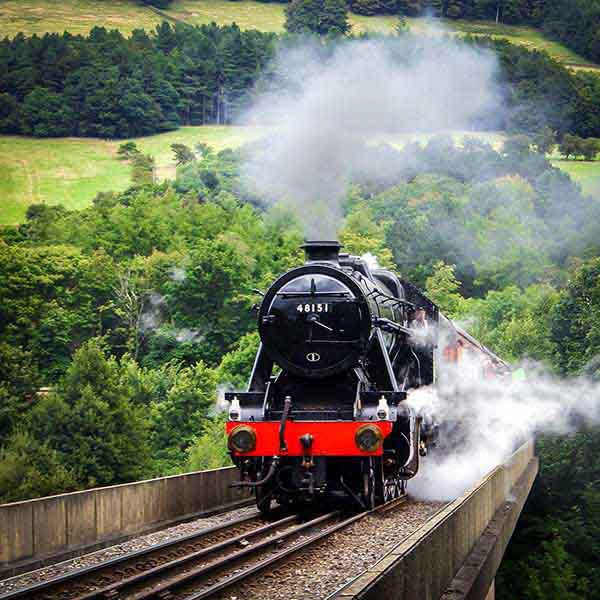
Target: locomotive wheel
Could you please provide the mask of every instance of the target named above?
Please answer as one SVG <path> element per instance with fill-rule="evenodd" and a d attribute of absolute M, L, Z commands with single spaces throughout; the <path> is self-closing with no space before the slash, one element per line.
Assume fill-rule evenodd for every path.
<path fill-rule="evenodd" d="M 270 489 L 263 489 L 267 486 L 260 486 L 255 489 L 256 504 L 257 508 L 262 515 L 266 517 L 271 515 L 272 511 L 273 490 L 269 488 Z"/>
<path fill-rule="evenodd" d="M 403 493 L 403 486 L 401 481 L 396 477 L 392 477 L 385 479 L 383 486 L 383 498 L 384 502 L 388 502 L 395 499 L 400 497 Z"/>
<path fill-rule="evenodd" d="M 369 460 L 363 463 L 363 481 L 362 500 L 367 510 L 373 509 L 376 504 L 376 482 L 375 471 L 372 459 Z"/>

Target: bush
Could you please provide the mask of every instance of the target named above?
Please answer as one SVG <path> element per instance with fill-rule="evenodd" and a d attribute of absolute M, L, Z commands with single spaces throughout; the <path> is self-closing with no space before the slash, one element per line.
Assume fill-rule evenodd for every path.
<path fill-rule="evenodd" d="M 51 448 L 60 452 L 66 465 L 76 475 L 78 484 L 84 487 L 112 484 L 137 480 L 150 474 L 150 455 L 148 441 L 148 425 L 141 408 L 134 406 L 131 400 L 135 393 L 126 361 L 119 364 L 115 358 L 107 356 L 100 340 L 92 339 L 84 344 L 75 354 L 73 361 L 57 387 L 57 391 L 40 400 L 31 413 L 31 433 L 39 440 L 43 440 Z"/>
<path fill-rule="evenodd" d="M 0 503 L 17 501 L 67 492 L 76 489 L 76 479 L 73 473 L 65 467 L 58 452 L 50 448 L 47 444 L 38 442 L 31 434 L 19 430 L 9 438 L 5 448 L 0 450 Z"/>
<path fill-rule="evenodd" d="M 284 28 L 290 33 L 311 33 L 319 35 L 344 35 L 348 33 L 351 27 L 348 21 L 348 12 L 346 0 L 292 0 L 285 10 L 286 19 Z"/>
<path fill-rule="evenodd" d="M 233 350 L 224 356 L 218 369 L 218 382 L 222 385 L 227 385 L 238 390 L 245 388 L 249 380 L 260 341 L 257 331 L 245 335 L 240 339 Z"/>
<path fill-rule="evenodd" d="M 140 154 L 140 152 L 135 142 L 130 141 L 120 144 L 117 153 L 119 160 L 130 160 Z"/>
<path fill-rule="evenodd" d="M 186 466 L 186 470 L 193 471 L 203 470 L 224 467 L 232 464 L 228 453 L 225 429 L 225 419 L 223 415 L 204 422 L 201 434 L 188 449 Z"/>
<path fill-rule="evenodd" d="M 216 374 L 214 370 L 207 367 L 202 361 L 193 366 L 185 368 L 172 367 L 177 373 L 165 395 L 152 403 L 151 412 L 152 441 L 154 457 L 160 461 L 161 470 L 171 472 L 185 462 L 186 451 L 200 431 L 210 411 L 214 409 L 216 402 Z"/>

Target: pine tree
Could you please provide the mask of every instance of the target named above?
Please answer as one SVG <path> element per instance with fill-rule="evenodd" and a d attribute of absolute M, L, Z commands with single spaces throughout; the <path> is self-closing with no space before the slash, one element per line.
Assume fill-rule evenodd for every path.
<path fill-rule="evenodd" d="M 405 15 L 414 17 L 419 16 L 424 12 L 425 8 L 425 4 L 424 0 L 398 0 L 398 9 L 401 13 Z"/>
<path fill-rule="evenodd" d="M 100 341 L 92 339 L 85 344 L 75 353 L 73 361 L 64 377 L 59 383 L 57 390 L 38 402 L 31 414 L 31 433 L 61 455 L 61 463 L 75 474 L 80 485 L 87 486 L 105 485 L 136 480 L 146 475 L 150 460 L 146 420 L 141 411 L 130 402 L 135 393 L 128 375 L 128 365 L 107 356 Z"/>
<path fill-rule="evenodd" d="M 350 7 L 353 13 L 358 14 L 370 16 L 377 14 L 382 12 L 382 8 L 381 4 L 379 0 L 352 0 Z"/>

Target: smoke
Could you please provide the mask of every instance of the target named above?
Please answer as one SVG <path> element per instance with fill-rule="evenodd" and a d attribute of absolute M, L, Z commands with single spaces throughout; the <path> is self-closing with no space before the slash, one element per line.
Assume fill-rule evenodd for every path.
<path fill-rule="evenodd" d="M 217 386 L 217 390 L 215 402 L 208 410 L 208 416 L 213 417 L 217 416 L 229 410 L 230 402 L 225 399 L 225 393 L 235 391 L 235 387 L 229 383 L 222 383 Z"/>
<path fill-rule="evenodd" d="M 424 416 L 425 422 L 435 421 L 441 424 L 439 445 L 421 462 L 420 472 L 410 484 L 410 493 L 419 498 L 433 500 L 451 500 L 460 495 L 507 458 L 520 444 L 534 436 L 541 434 L 563 435 L 573 433 L 585 426 L 600 425 L 600 384 L 583 377 L 564 379 L 532 369 L 532 365 L 525 365 L 527 379 L 512 382 L 505 378 L 481 379 L 481 364 L 471 361 L 457 369 L 447 365 L 443 367 L 437 389 L 425 388 L 416 390 L 409 395 L 408 403 Z"/>
<path fill-rule="evenodd" d="M 258 96 L 253 106 L 243 119 L 245 123 L 276 126 L 276 132 L 264 142 L 262 148 L 248 156 L 242 167 L 242 175 L 249 189 L 273 203 L 280 202 L 291 208 L 303 223 L 307 237 L 325 238 L 334 237 L 341 222 L 343 200 L 351 174 L 358 169 L 365 175 L 384 179 L 386 168 L 369 149 L 368 143 L 377 137 L 419 132 L 431 133 L 479 127 L 492 115 L 499 116 L 502 99 L 496 84 L 497 60 L 490 51 L 474 48 L 451 38 L 406 36 L 399 38 L 343 41 L 331 49 L 312 42 L 289 48 L 281 48 L 272 67 L 271 85 Z"/>
<path fill-rule="evenodd" d="M 166 298 L 157 292 L 152 292 L 150 295 L 139 320 L 139 327 L 141 332 L 145 334 L 159 330 L 162 334 L 172 338 L 179 343 L 199 343 L 204 341 L 206 337 L 198 328 L 178 328 L 168 325 L 169 319 L 169 313 L 168 304 Z M 177 281 L 184 281 L 186 272 L 182 269 L 173 269 L 172 277 Z"/>
<path fill-rule="evenodd" d="M 152 292 L 150 295 L 144 310 L 141 315 L 140 320 L 140 330 L 143 332 L 151 331 L 159 327 L 163 319 L 163 315 L 167 305 L 164 297 L 156 292 Z"/>
<path fill-rule="evenodd" d="M 367 265 L 371 270 L 375 270 L 381 268 L 380 264 L 379 264 L 377 256 L 370 252 L 367 252 L 360 257 Z"/>
<path fill-rule="evenodd" d="M 180 283 L 186 280 L 187 276 L 185 269 L 175 266 L 171 268 L 169 273 L 172 280 L 176 282 Z"/>

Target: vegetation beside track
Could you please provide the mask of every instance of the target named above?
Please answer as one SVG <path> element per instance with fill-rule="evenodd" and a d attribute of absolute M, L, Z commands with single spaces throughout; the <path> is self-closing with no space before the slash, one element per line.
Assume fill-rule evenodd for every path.
<path fill-rule="evenodd" d="M 42 168 L 21 169 L 3 155 L 9 176 L 1 184 L 6 196 L 43 200 L 41 179 L 62 180 L 69 206 L 83 206 L 95 191 L 93 165 L 111 165 L 111 180 L 89 207 L 74 212 L 58 205 L 29 204 L 22 224 L 3 228 L 0 237 L 0 502 L 222 464 L 227 460 L 217 400 L 219 383 L 242 387 L 257 345 L 250 309 L 255 300 L 251 288 L 264 288 L 277 274 L 298 263 L 301 232 L 292 215 L 279 208 L 271 211 L 239 183 L 239 153 L 202 151 L 179 168 L 171 185 L 137 174 L 129 187 L 129 167 L 111 157 L 119 144 L 88 140 L 96 145 L 85 161 L 66 149 L 60 166 L 47 155 L 47 145 L 33 151 L 28 138 L 20 150 L 21 167 L 33 154 Z M 570 180 L 538 153 L 541 145 L 513 141 L 504 152 L 474 144 L 459 150 L 442 138 L 421 149 L 419 165 L 430 165 L 392 182 L 362 182 L 349 188 L 341 237 L 349 252 L 373 251 L 423 288 L 451 316 L 465 320 L 482 341 L 507 359 L 533 358 L 558 374 L 599 377 L 597 350 L 600 345 L 600 232 L 597 200 L 584 198 Z M 600 587 L 597 547 L 600 498 L 597 488 L 600 435 L 593 429 L 569 437 L 541 440 L 542 471 L 539 483 L 498 581 L 499 598 L 596 598 Z M 587 138 L 599 135 L 598 86 L 595 75 L 576 75 L 542 55 L 497 42 L 493 45 L 500 54 L 521 111 L 518 127 L 536 135 L 547 124 L 561 135 L 570 129 Z M 137 141 L 143 153 L 156 152 L 159 170 L 169 174 L 169 140 L 196 143 L 195 132 L 184 130 L 181 139 L 170 133 Z M 38 134 L 48 135 L 54 111 L 36 111 L 40 104 L 63 107 L 61 96 L 37 92 L 29 101 L 29 116 L 46 115 Z M 56 87 L 56 72 L 22 82 L 9 89 L 20 101 L 40 83 Z M 164 25 L 149 55 L 162 65 L 172 42 L 173 28 Z M 595 164 L 571 161 L 556 163 L 581 177 L 585 186 L 595 186 Z M 17 199 L 6 203 L 7 222 L 21 221 L 24 208 Z M 566 35 L 583 33 L 577 45 L 590 54 L 584 33 L 595 25 L 587 22 Z M 452 22 L 479 37 L 483 24 Z M 391 23 L 388 17 L 357 17 L 362 24 Z M 100 104 L 104 112 L 122 103 L 106 94 Z M 107 125 L 93 113 L 85 125 Z M 112 117 L 110 135 L 119 135 L 118 118 Z M 165 96 L 150 87 L 139 95 L 156 93 L 156 102 Z M 21 127 L 23 121 L 5 120 L 3 126 Z M 38 396 L 38 388 L 51 385 L 50 393 Z M 267 24 L 274 8 L 263 7 Z M 145 114 L 132 125 L 148 125 Z M 218 129 L 212 142 L 217 147 L 222 134 Z M 238 39 L 238 31 L 229 31 L 229 40 Z M 581 5 L 588 0 L 575 0 L 564 5 Z M 531 108 L 545 105 L 548 115 Z M 115 33 L 105 48 L 114 48 Z M 24 73 L 32 75 L 30 59 Z M 105 51 L 95 57 L 105 62 Z"/>

